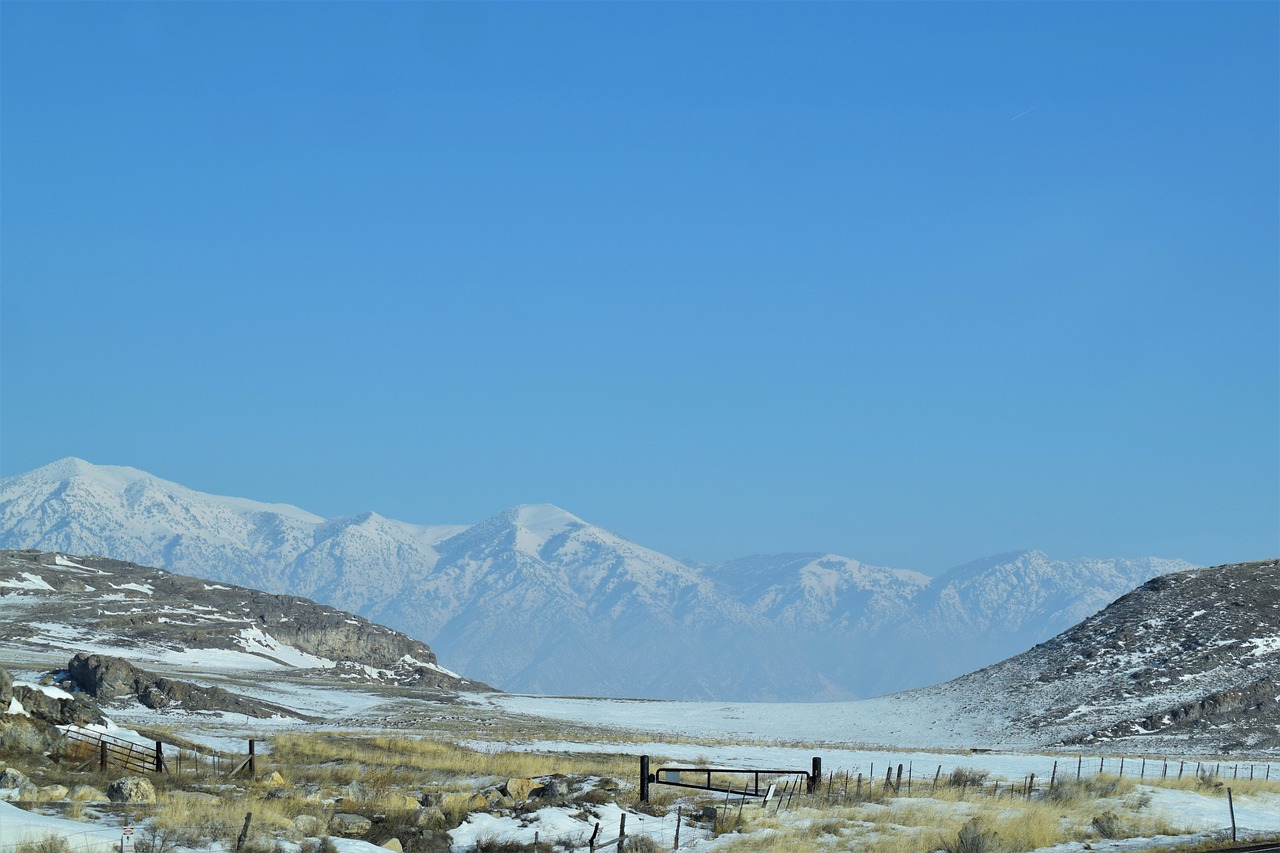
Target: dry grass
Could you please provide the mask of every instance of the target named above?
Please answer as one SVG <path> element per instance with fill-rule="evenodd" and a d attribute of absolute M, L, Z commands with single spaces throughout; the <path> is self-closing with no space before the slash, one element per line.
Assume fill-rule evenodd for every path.
<path fill-rule="evenodd" d="M 449 742 L 425 738 L 347 735 L 306 735 L 282 734 L 272 739 L 272 764 L 294 782 L 309 782 L 331 786 L 344 785 L 357 780 L 379 794 L 404 785 L 406 779 L 419 786 L 438 786 L 460 778 L 493 777 L 529 778 L 554 774 L 629 777 L 636 774 L 636 758 L 623 755 L 557 754 L 505 750 L 484 751 Z"/>
<path fill-rule="evenodd" d="M 158 829 L 175 831 L 193 840 L 234 841 L 242 829 L 247 811 L 253 813 L 252 828 L 256 830 L 284 830 L 292 827 L 292 818 L 300 813 L 295 802 L 287 799 L 252 799 L 190 796 L 181 792 L 169 792 L 160 796 L 153 812 L 155 825 Z"/>
<path fill-rule="evenodd" d="M 842 798 L 806 797 L 782 816 L 752 805 L 744 810 L 741 825 L 730 827 L 738 832 L 722 842 L 729 851 L 754 851 L 875 849 L 878 853 L 918 853 L 941 850 L 969 853 L 1032 850 L 1072 841 L 1089 842 L 1104 837 L 1125 837 L 1179 834 L 1186 831 L 1144 811 L 1149 798 L 1137 792 L 1134 780 L 1107 775 L 1059 783 L 1052 794 L 1040 787 L 1032 797 L 1005 795 L 1009 783 L 1003 783 L 1000 797 L 992 796 L 992 786 L 976 787 L 963 773 L 959 785 L 940 784 L 935 792 L 931 784 L 916 786 L 913 796 L 878 796 L 876 800 L 837 802 Z"/>

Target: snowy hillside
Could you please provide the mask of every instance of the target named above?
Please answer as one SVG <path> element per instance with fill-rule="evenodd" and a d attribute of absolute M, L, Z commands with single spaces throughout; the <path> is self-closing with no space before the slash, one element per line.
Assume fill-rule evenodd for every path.
<path fill-rule="evenodd" d="M 623 539 L 552 505 L 520 505 L 472 526 L 425 526 L 390 520 L 373 513 L 327 520 L 296 507 L 202 494 L 137 470 L 67 459 L 0 482 L 0 547 L 98 554 L 273 592 L 307 596 L 396 628 L 429 643 L 458 670 L 504 689 L 569 694 L 765 700 L 840 699 L 881 694 L 944 680 L 1004 658 L 1043 641 L 1153 576 L 1188 568 L 1184 562 L 1153 559 L 1054 561 L 1036 551 L 1009 554 L 965 566 L 934 579 L 913 571 L 872 566 L 835 554 L 802 554 L 749 557 L 714 566 L 692 566 Z"/>
<path fill-rule="evenodd" d="M 359 617 L 295 596 L 269 594 L 243 587 L 217 583 L 115 560 L 30 551 L 0 551 L 0 659 L 37 657 L 65 663 L 74 653 L 114 655 L 140 665 L 159 664 L 206 673 L 217 671 L 244 672 L 285 669 L 322 670 L 360 683 L 381 682 L 451 689 L 484 689 L 439 665 L 430 647 L 405 635 Z"/>
<path fill-rule="evenodd" d="M 956 701 L 969 694 L 1002 711 L 1011 739 L 1046 743 L 1091 744 L 1129 740 L 1129 749 L 1149 749 L 1154 744 L 1208 744 L 1218 751 L 1280 750 L 1280 562 L 1271 560 L 1190 570 L 1156 578 L 1063 633 L 1025 653 L 934 689 Z"/>

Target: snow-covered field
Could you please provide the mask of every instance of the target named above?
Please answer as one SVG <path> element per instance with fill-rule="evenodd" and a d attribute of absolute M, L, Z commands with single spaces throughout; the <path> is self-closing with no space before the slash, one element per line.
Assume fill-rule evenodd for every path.
<path fill-rule="evenodd" d="M 987 749 L 1001 744 L 979 738 L 981 731 L 951 706 L 907 706 L 893 697 L 865 702 L 804 705 L 663 702 L 469 694 L 454 702 L 436 698 L 405 699 L 403 693 L 274 678 L 252 681 L 254 695 L 327 721 L 320 725 L 291 719 L 251 720 L 236 716 L 157 712 L 137 706 L 117 715 L 112 735 L 147 743 L 148 738 L 130 732 L 129 726 L 169 725 L 194 741 L 224 749 L 237 749 L 247 737 L 268 738 L 272 732 L 294 730 L 383 731 L 440 738 L 445 720 L 459 727 L 457 740 L 483 751 L 510 749 L 554 754 L 607 753 L 637 756 L 644 754 L 673 764 L 808 769 L 817 755 L 828 773 L 875 776 L 900 763 L 918 787 L 958 767 L 987 771 L 997 778 L 1020 782 L 1033 773 L 1043 782 L 1056 770 L 1060 777 L 1096 773 L 1102 761 L 1108 774 L 1117 772 L 1119 759 Z M 475 813 L 451 832 L 455 851 L 469 851 L 485 839 L 530 843 L 537 838 L 585 843 L 598 821 L 604 839 L 613 837 L 624 810 L 606 803 L 585 814 L 576 807 L 550 806 L 525 815 Z M 10 853 L 19 843 L 52 834 L 66 838 L 73 853 L 94 853 L 119 846 L 120 829 L 34 814 L 0 803 L 0 853 Z M 1179 844 L 1221 833 L 1231 824 L 1224 797 L 1144 785 L 1137 789 L 1151 797 L 1147 812 L 1190 834 L 1177 838 Z M 1280 794 L 1235 797 L 1235 815 L 1241 834 L 1280 833 Z M 650 836 L 667 850 L 675 839 L 676 815 L 654 816 L 628 812 L 628 834 Z M 681 829 L 680 848 L 715 851 L 732 846 L 734 834 L 712 837 L 709 829 L 685 824 Z M 1094 842 L 1093 849 L 1135 850 L 1172 844 L 1175 839 L 1148 838 Z M 1125 775 L 1159 776 L 1165 769 L 1164 758 L 1129 759 Z M 820 814 L 800 807 L 779 813 L 782 826 L 823 819 Z M 904 802 L 927 805 L 942 816 L 959 814 L 967 804 L 932 802 L 918 796 Z M 371 853 L 379 849 L 358 840 L 339 841 L 339 853 Z M 1258 760 L 1242 766 L 1280 779 L 1280 765 Z M 1074 844 L 1057 847 L 1052 853 L 1074 853 L 1084 847 Z M 19 682 L 33 683 L 37 672 L 18 672 Z M 892 800 L 885 808 L 907 808 Z"/>

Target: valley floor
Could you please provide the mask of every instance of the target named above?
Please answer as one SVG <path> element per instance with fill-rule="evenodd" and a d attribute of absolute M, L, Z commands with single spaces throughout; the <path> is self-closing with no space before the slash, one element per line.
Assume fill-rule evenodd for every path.
<path fill-rule="evenodd" d="M 1230 824 L 1225 787 L 1236 786 L 1235 817 L 1242 836 L 1280 833 L 1280 760 L 1275 756 L 1127 756 L 1121 786 L 1080 808 L 1052 803 L 1049 812 L 1031 814 L 1037 797 L 1009 796 L 1029 783 L 1040 793 L 1049 778 L 1097 785 L 1121 771 L 1121 756 L 1049 751 L 999 742 L 990 721 L 975 719 L 949 700 L 929 707 L 904 704 L 900 698 L 817 705 L 667 702 L 480 694 L 408 694 L 401 688 L 347 683 L 294 671 L 220 672 L 216 680 L 224 687 L 294 709 L 307 719 L 258 720 L 235 716 L 153 711 L 140 706 L 112 711 L 117 734 L 150 745 L 162 732 L 213 749 L 243 754 L 251 737 L 262 755 L 275 735 L 397 735 L 458 743 L 482 754 L 513 752 L 591 759 L 609 755 L 636 774 L 620 780 L 627 796 L 586 809 L 551 807 L 524 814 L 474 812 L 451 831 L 452 849 L 461 853 L 490 842 L 563 841 L 562 849 L 585 849 L 586 835 L 597 821 L 608 831 L 626 811 L 631 836 L 648 835 L 662 850 L 673 847 L 678 806 L 685 817 L 679 846 L 704 850 L 837 850 L 870 846 L 887 851 L 937 851 L 971 819 L 980 818 L 1012 840 L 1016 831 L 1002 822 L 1075 821 L 1078 840 L 1057 844 L 1054 853 L 1081 851 L 1090 832 L 1092 849 L 1138 850 L 1220 838 Z M 825 782 L 818 796 L 760 805 L 657 786 L 665 806 L 652 815 L 634 807 L 640 754 L 668 764 L 809 769 L 813 756 L 821 756 Z M 947 780 L 954 773 L 987 774 L 987 784 L 1001 779 L 1005 798 L 935 792 L 934 779 Z M 22 833 L 43 832 L 8 810 L 0 814 L 0 853 L 12 853 Z M 72 850 L 89 850 L 106 836 L 118 844 L 118 829 L 99 831 L 74 823 L 55 832 L 72 837 Z M 5 661 L 18 679 L 33 681 L 57 663 L 39 656 Z M 1099 838 L 1094 827 L 1110 813 L 1126 814 L 1125 840 Z M 906 791 L 883 796 L 883 773 L 903 764 Z M 687 820 L 708 804 L 735 818 L 728 826 Z M 882 791 L 880 797 L 855 803 L 848 794 L 859 775 Z M 381 849 L 353 839 L 340 840 L 338 853 L 372 853 Z M 195 678 L 195 674 L 174 669 L 173 676 Z M 1197 773 L 1217 778 L 1199 785 Z"/>

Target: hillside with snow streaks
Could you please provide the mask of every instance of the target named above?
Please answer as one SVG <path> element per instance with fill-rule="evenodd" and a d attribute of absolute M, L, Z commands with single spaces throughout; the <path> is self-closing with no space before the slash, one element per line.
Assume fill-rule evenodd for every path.
<path fill-rule="evenodd" d="M 1098 745 L 1128 741 L 1130 750 L 1210 743 L 1215 750 L 1228 752 L 1280 750 L 1280 562 L 1272 560 L 1203 568 L 1157 577 L 1054 638 L 1018 656 L 932 689 L 932 693 L 960 701 L 965 695 L 980 696 L 984 704 L 1001 708 L 1011 741 Z"/>
<path fill-rule="evenodd" d="M 1155 559 L 1055 561 L 1035 551 L 1017 552 L 966 565 L 937 578 L 823 553 L 749 557 L 718 565 L 691 565 L 635 544 L 549 504 L 516 506 L 477 524 L 424 526 L 388 519 L 374 513 L 327 520 L 296 507 L 204 494 L 133 469 L 67 459 L 0 482 L 0 546 L 102 555 L 273 592 L 305 596 L 368 617 L 429 643 L 457 669 L 503 689 L 570 694 L 764 700 L 843 699 L 876 695 L 944 680 L 1020 652 L 1050 637 L 1151 577 L 1190 567 L 1185 562 Z"/>

